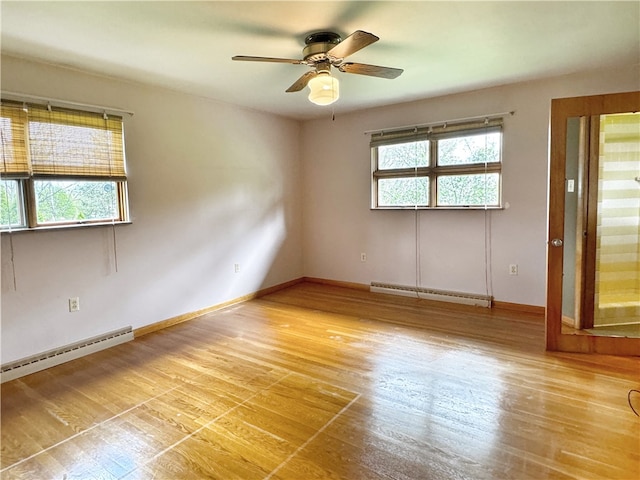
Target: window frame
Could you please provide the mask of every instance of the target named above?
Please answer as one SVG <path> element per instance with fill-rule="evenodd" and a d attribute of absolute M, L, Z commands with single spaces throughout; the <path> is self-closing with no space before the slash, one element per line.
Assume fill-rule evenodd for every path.
<path fill-rule="evenodd" d="M 17 182 L 19 207 L 23 223 L 22 225 L 0 225 L 0 231 L 4 233 L 24 231 L 46 230 L 63 228 L 93 226 L 125 224 L 131 223 L 129 211 L 128 182 L 126 171 L 124 128 L 124 120 L 122 116 L 109 114 L 102 112 L 64 108 L 57 108 L 54 112 L 88 118 L 104 118 L 106 130 L 113 131 L 116 143 L 109 147 L 118 150 L 119 157 L 110 164 L 116 165 L 113 176 L 110 172 L 105 174 L 105 164 L 98 165 L 96 173 L 75 173 L 66 171 L 65 163 L 61 162 L 59 167 L 53 164 L 52 170 L 40 174 L 32 164 L 29 140 L 29 115 L 25 113 L 26 117 L 18 120 L 24 121 L 24 149 L 26 153 L 28 168 L 27 172 L 3 171 L 1 176 L 2 180 Z M 79 182 L 113 182 L 116 190 L 114 194 L 116 215 L 112 218 L 66 220 L 47 222 L 39 222 L 36 204 L 36 189 L 35 182 L 44 180 Z M 2 99 L 2 106 L 14 109 L 20 108 L 25 112 L 35 109 L 42 122 L 42 110 L 52 111 L 50 106 Z M 90 164 L 84 162 L 75 169 L 91 169 Z M 94 128 L 90 125 L 68 123 L 71 126 Z M 104 130 L 99 125 L 95 131 Z M 2 170 L 8 167 L 0 164 Z M 62 172 L 58 174 L 57 168 L 61 168 Z M 114 121 L 118 126 L 113 130 Z"/>
<path fill-rule="evenodd" d="M 502 209 L 502 187 L 503 141 L 504 135 L 502 118 L 496 119 L 450 125 L 416 127 L 387 132 L 381 131 L 372 134 L 370 146 L 371 158 L 371 210 L 473 210 Z M 496 204 L 469 205 L 438 205 L 438 178 L 456 175 L 482 175 L 498 173 L 498 200 Z M 469 163 L 452 165 L 438 165 L 438 148 L 440 140 L 492 133 L 500 133 L 498 158 L 496 162 Z M 380 205 L 379 198 L 378 183 L 379 179 L 404 178 L 427 178 L 428 186 L 428 205 L 398 205 L 392 206 Z M 428 140 L 428 153 L 427 166 L 391 169 L 378 169 L 379 157 L 378 150 L 380 146 L 400 144 Z"/>

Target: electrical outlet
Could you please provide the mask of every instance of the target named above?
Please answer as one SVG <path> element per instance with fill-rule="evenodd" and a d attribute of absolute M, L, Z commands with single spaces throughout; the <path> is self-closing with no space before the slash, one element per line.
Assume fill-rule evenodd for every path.
<path fill-rule="evenodd" d="M 367 257 L 366 253 L 361 253 L 361 262 L 365 262 L 367 261 Z"/>
<path fill-rule="evenodd" d="M 512 275 L 518 275 L 518 265 L 516 264 L 510 264 L 509 267 L 509 274 Z"/>
<path fill-rule="evenodd" d="M 240 264 L 236 263 L 235 265 L 234 263 L 234 271 L 235 273 L 239 273 L 240 271 Z"/>
<path fill-rule="evenodd" d="M 80 310 L 79 297 L 71 297 L 73 298 L 69 298 L 68 302 L 69 306 L 69 312 L 75 312 Z"/>

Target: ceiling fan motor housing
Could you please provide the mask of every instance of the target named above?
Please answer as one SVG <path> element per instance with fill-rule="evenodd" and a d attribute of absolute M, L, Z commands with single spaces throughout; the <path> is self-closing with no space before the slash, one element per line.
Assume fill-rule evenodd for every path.
<path fill-rule="evenodd" d="M 342 41 L 340 35 L 332 32 L 317 32 L 309 35 L 305 38 L 305 43 L 306 45 L 303 50 L 303 56 L 305 61 L 313 63 L 321 62 L 327 60 L 327 56 L 326 53 Z"/>

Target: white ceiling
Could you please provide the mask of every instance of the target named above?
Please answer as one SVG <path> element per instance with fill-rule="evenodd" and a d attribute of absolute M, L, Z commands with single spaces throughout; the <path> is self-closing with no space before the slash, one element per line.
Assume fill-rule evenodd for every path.
<path fill-rule="evenodd" d="M 112 2 L 1 1 L 1 45 L 3 54 L 49 62 L 92 72 L 165 87 L 299 119 L 315 118 L 333 107 L 319 107 L 308 102 L 305 92 L 285 93 L 286 89 L 310 67 L 302 65 L 231 61 L 233 54 L 301 59 L 305 35 L 315 31 L 335 31 L 344 37 L 358 29 L 376 34 L 381 40 L 348 57 L 349 61 L 401 68 L 405 73 L 393 80 L 336 72 L 341 88 L 341 98 L 333 105 L 336 113 L 598 68 L 637 65 L 640 60 L 640 1 L 566 2 L 555 1 L 529 2 L 336 1 L 330 2 L 158 1 Z"/>

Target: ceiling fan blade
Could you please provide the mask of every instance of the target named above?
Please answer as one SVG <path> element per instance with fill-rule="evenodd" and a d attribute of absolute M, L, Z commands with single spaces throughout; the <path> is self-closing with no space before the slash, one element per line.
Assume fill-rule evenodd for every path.
<path fill-rule="evenodd" d="M 364 75 L 392 79 L 396 78 L 403 73 L 403 69 L 356 63 L 347 62 L 340 65 L 338 68 L 341 72 Z"/>
<path fill-rule="evenodd" d="M 310 80 L 317 75 L 317 71 L 309 71 L 303 75 L 286 90 L 288 93 L 300 91 L 305 88 Z"/>
<path fill-rule="evenodd" d="M 231 60 L 242 61 L 267 62 L 279 63 L 300 64 L 305 63 L 301 60 L 291 59 L 276 58 L 270 57 L 244 56 L 234 56 Z"/>
<path fill-rule="evenodd" d="M 327 54 L 336 58 L 344 58 L 369 45 L 379 40 L 379 37 L 367 32 L 357 30 L 328 51 Z"/>

